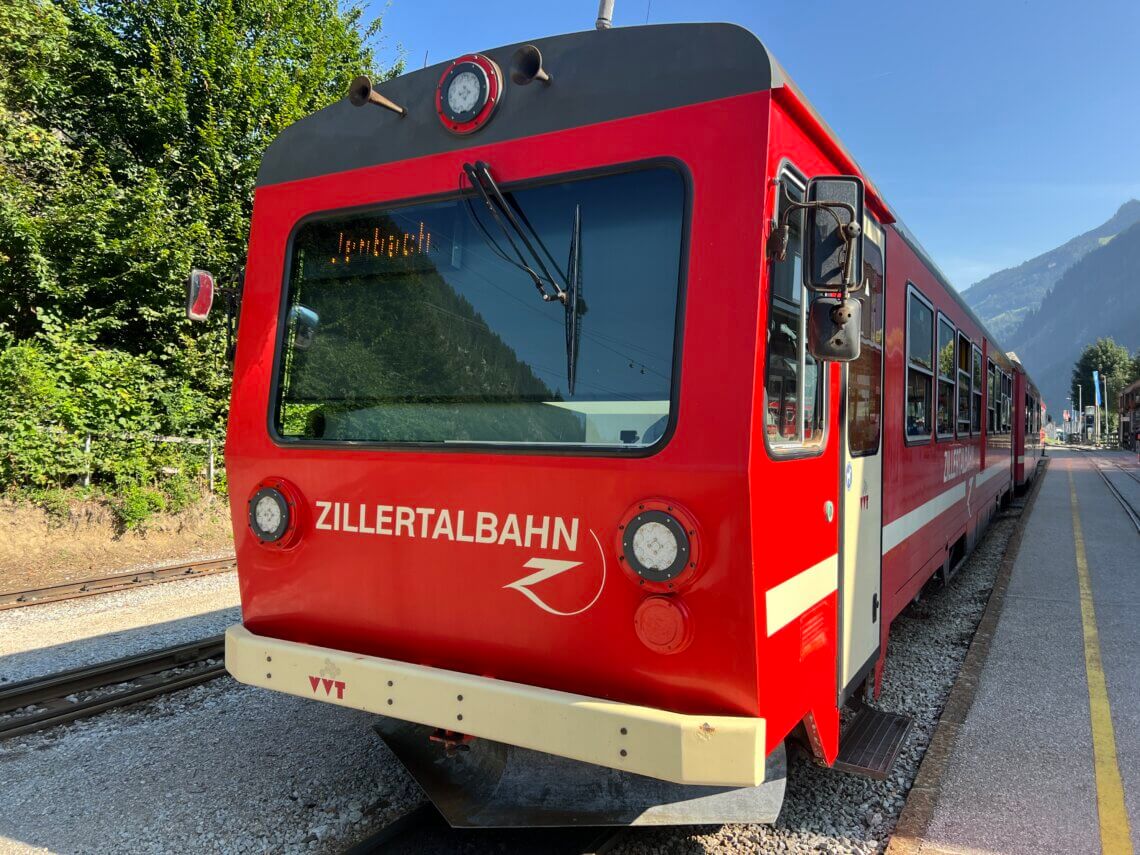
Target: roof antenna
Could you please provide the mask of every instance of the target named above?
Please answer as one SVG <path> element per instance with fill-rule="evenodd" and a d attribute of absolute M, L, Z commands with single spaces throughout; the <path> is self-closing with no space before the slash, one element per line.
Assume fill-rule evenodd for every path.
<path fill-rule="evenodd" d="M 614 4 L 614 0 L 599 0 L 598 16 L 595 25 L 597 30 L 606 30 L 612 28 L 612 21 Z"/>

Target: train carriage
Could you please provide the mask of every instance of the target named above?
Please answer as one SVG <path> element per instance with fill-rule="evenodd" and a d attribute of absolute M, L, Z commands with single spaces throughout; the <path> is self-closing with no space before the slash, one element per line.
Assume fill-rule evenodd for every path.
<path fill-rule="evenodd" d="M 782 802 L 786 741 L 800 741 L 826 765 L 885 775 L 906 723 L 873 708 L 891 621 L 935 573 L 952 574 L 1016 480 L 1020 367 L 1005 356 L 759 40 L 735 25 L 697 24 L 603 29 L 485 50 L 382 83 L 356 82 L 350 96 L 291 126 L 266 151 L 255 195 L 226 451 L 244 619 L 227 633 L 227 668 L 242 682 L 383 715 L 381 733 L 454 825 L 773 821 Z M 205 317 L 213 279 L 191 275 L 190 313 Z M 866 735 L 881 725 L 892 735 L 868 760 Z M 858 708 L 841 736 L 840 709 Z"/>

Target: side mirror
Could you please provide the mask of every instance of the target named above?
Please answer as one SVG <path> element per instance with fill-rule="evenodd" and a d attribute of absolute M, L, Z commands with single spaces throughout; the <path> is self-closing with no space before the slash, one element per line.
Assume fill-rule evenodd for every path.
<path fill-rule="evenodd" d="M 206 321 L 211 310 L 214 297 L 215 285 L 213 274 L 205 270 L 193 269 L 187 279 L 187 304 L 186 313 L 188 318 L 193 321 L 200 322 Z"/>
<path fill-rule="evenodd" d="M 811 290 L 834 292 L 858 290 L 862 284 L 863 242 L 862 225 L 864 217 L 864 184 L 859 178 L 851 176 L 817 177 L 808 182 L 805 198 L 806 213 L 804 251 L 803 284 Z"/>
<path fill-rule="evenodd" d="M 864 183 L 855 176 L 824 176 L 809 180 L 805 196 L 805 226 L 803 284 L 813 296 L 808 315 L 808 347 L 814 356 L 825 361 L 848 362 L 858 359 L 861 351 L 861 302 L 854 294 L 862 288 L 864 195 Z"/>
<path fill-rule="evenodd" d="M 320 320 L 318 314 L 311 309 L 302 305 L 297 305 L 290 308 L 288 320 L 296 325 L 293 341 L 294 349 L 303 351 L 311 348 Z"/>

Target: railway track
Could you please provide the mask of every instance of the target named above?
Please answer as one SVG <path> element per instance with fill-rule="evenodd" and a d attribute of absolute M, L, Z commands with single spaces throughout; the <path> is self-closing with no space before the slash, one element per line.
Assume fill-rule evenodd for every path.
<path fill-rule="evenodd" d="M 1111 480 L 1104 470 L 1110 467 L 1123 473 L 1140 484 L 1140 476 L 1130 469 L 1121 465 L 1115 461 L 1099 458 L 1095 467 L 1110 491 L 1120 504 L 1136 528 L 1138 534 L 1140 534 L 1140 505 L 1134 504 Z"/>
<path fill-rule="evenodd" d="M 379 853 L 394 855 L 448 855 L 459 851 L 473 855 L 480 853 L 542 852 L 546 855 L 602 855 L 612 850 L 627 831 L 625 827 L 565 827 L 498 829 L 453 829 L 430 803 L 426 802 L 345 851 L 345 855 L 373 855 Z"/>
<path fill-rule="evenodd" d="M 0 688 L 0 740 L 11 738 L 132 704 L 223 676 L 226 672 L 222 658 L 224 654 L 224 635 L 217 635 L 196 641 L 7 685 Z"/>
<path fill-rule="evenodd" d="M 0 593 L 0 610 L 72 599 L 167 582 L 176 581 L 230 571 L 236 568 L 236 560 L 231 557 L 223 559 L 178 563 L 152 569 L 113 575 L 29 590 Z"/>

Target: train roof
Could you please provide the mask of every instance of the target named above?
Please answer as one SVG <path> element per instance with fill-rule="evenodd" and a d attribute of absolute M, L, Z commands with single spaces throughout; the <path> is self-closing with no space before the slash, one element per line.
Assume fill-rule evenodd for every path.
<path fill-rule="evenodd" d="M 562 96 L 557 109 L 534 109 L 536 101 L 550 96 L 542 85 L 514 86 L 501 103 L 495 120 L 479 131 L 477 144 L 487 144 L 765 90 L 784 90 L 817 124 L 839 156 L 863 177 L 869 193 L 889 215 L 885 218 L 968 316 L 996 346 L 996 340 L 916 238 L 896 216 L 865 173 L 761 41 L 745 27 L 726 23 L 689 23 L 597 29 L 529 40 L 482 51 L 503 68 L 509 68 L 512 54 L 525 43 L 537 46 L 554 81 L 549 90 Z M 376 91 L 408 110 L 404 118 L 385 110 L 356 108 L 346 97 L 286 128 L 266 149 L 257 175 L 258 187 L 356 169 L 469 147 L 473 139 L 447 132 L 437 118 L 433 100 L 439 80 L 453 58 L 376 84 Z M 651 75 L 655 86 L 643 86 L 646 75 Z"/>

